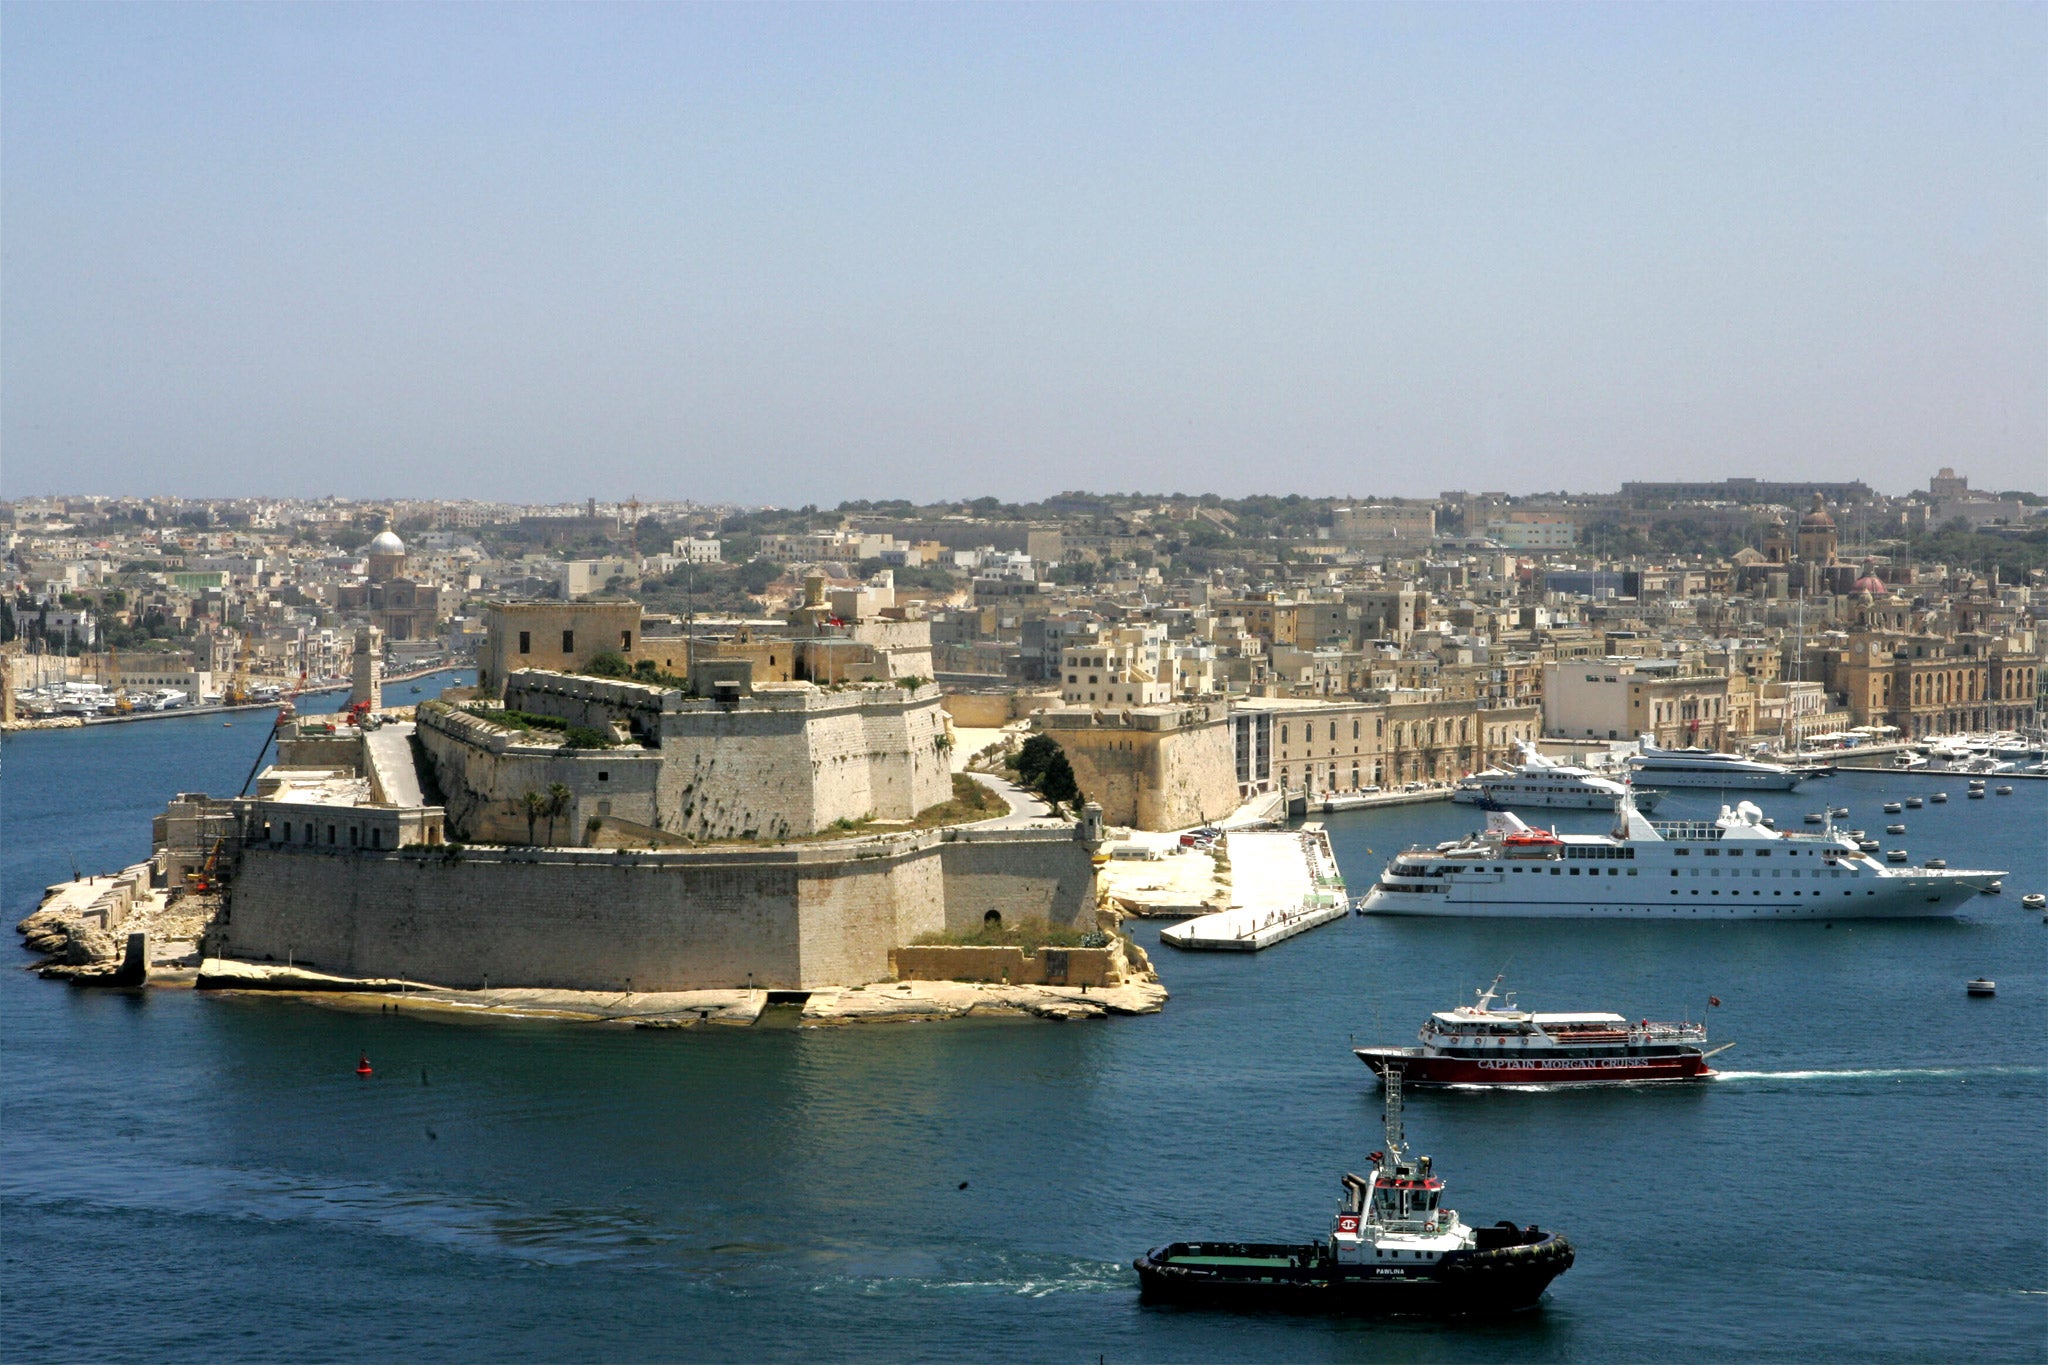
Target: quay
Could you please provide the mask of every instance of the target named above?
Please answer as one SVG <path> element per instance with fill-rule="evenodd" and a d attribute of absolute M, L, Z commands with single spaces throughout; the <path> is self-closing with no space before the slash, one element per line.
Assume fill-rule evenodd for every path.
<path fill-rule="evenodd" d="M 1316 822 L 1291 833 L 1234 831 L 1225 838 L 1233 884 L 1245 889 L 1239 904 L 1160 931 L 1161 941 L 1182 949 L 1255 952 L 1347 915 L 1350 903 L 1325 828 Z"/>
<path fill-rule="evenodd" d="M 0 726 L 7 732 L 73 729 L 146 721 L 223 716 L 276 709 L 284 703 L 347 694 L 348 684 L 344 682 L 335 685 L 311 687 L 293 694 L 255 702 L 176 707 L 164 710 L 138 710 L 125 714 L 84 717 L 71 716 L 26 718 Z M 458 664 L 439 666 L 403 674 L 386 676 L 381 680 L 385 685 L 414 681 L 439 674 L 459 672 L 472 665 Z M 394 706 L 408 704 L 395 701 Z"/>
<path fill-rule="evenodd" d="M 1294 796 L 1290 802 L 1290 814 L 1305 815 L 1311 812 L 1331 813 L 1426 803 L 1451 799 L 1455 788 L 1451 785 L 1429 784 L 1418 790 L 1396 790 L 1379 792 L 1335 793 L 1319 798 L 1312 796 Z"/>

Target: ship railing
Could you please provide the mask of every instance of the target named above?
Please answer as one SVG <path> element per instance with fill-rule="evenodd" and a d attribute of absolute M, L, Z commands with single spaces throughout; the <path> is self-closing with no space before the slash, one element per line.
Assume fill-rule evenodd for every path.
<path fill-rule="evenodd" d="M 1706 840 L 1719 840 L 1724 832 L 1717 823 L 1708 821 L 1650 821 L 1652 829 L 1665 838 L 1683 841 Z"/>
<path fill-rule="evenodd" d="M 1705 1024 L 1688 1024 L 1654 1023 L 1644 1027 L 1638 1027 L 1630 1031 L 1632 1040 L 1653 1041 L 1704 1041 L 1706 1036 Z"/>

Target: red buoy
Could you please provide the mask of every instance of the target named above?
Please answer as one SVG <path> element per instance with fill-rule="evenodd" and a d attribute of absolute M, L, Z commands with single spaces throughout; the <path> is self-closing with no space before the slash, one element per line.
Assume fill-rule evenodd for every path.
<path fill-rule="evenodd" d="M 361 1054 L 356 1071 L 356 1075 L 366 1077 L 374 1073 L 366 1054 Z"/>

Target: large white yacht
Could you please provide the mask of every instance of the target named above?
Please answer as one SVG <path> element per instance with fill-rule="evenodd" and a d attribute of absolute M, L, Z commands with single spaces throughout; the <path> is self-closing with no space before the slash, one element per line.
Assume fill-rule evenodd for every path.
<path fill-rule="evenodd" d="M 1452 801 L 1498 810 L 1520 807 L 1612 810 L 1626 789 L 1622 783 L 1596 774 L 1586 768 L 1545 758 L 1530 742 L 1517 741 L 1523 762 L 1511 770 L 1489 769 L 1460 780 L 1453 790 Z M 1638 796 L 1638 805 L 1647 812 L 1655 798 Z"/>
<path fill-rule="evenodd" d="M 1698 748 L 1664 749 L 1657 747 L 1649 734 L 1640 736 L 1639 752 L 1629 758 L 1628 765 L 1635 784 L 1658 787 L 1700 787 L 1727 790 L 1790 790 L 1808 776 L 1818 775 L 1816 771 L 1737 755 Z"/>
<path fill-rule="evenodd" d="M 1653 822 L 1644 817 L 1626 792 L 1617 807 L 1617 828 L 1605 835 L 1561 835 L 1529 826 L 1513 813 L 1492 813 L 1482 833 L 1397 855 L 1358 905 L 1363 913 L 1450 917 L 1539 917 L 1690 920 L 1714 918 L 1771 920 L 1944 917 L 2006 874 L 1999 871 L 1887 865 L 1829 825 L 1818 833 L 1780 832 L 1765 825 L 1759 807 L 1746 801 L 1712 821 Z"/>

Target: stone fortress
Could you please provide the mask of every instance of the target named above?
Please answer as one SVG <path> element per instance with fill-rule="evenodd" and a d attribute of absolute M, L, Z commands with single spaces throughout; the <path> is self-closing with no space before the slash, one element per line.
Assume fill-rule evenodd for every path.
<path fill-rule="evenodd" d="M 952 797 L 948 726 L 936 686 L 909 675 L 861 682 L 757 681 L 755 655 L 772 671 L 802 672 L 812 649 L 833 660 L 846 639 L 796 623 L 790 634 L 690 652 L 688 687 L 509 665 L 519 654 L 573 667 L 603 646 L 666 662 L 661 636 L 638 638 L 637 607 L 574 603 L 491 609 L 487 698 L 423 703 L 414 720 L 359 727 L 320 717 L 282 723 L 277 762 L 259 775 L 253 797 L 181 796 L 157 822 L 157 877 L 174 886 L 200 866 L 215 868 L 228 889 L 204 949 L 210 957 L 284 964 L 355 977 L 402 977 L 460 988 L 519 987 L 646 992 L 851 986 L 890 978 L 893 952 L 926 935 L 1037 921 L 1086 933 L 1096 929 L 1095 855 L 1103 844 L 1099 811 L 1048 828 L 920 822 Z M 857 642 L 877 670 L 918 657 L 914 638 Z"/>

